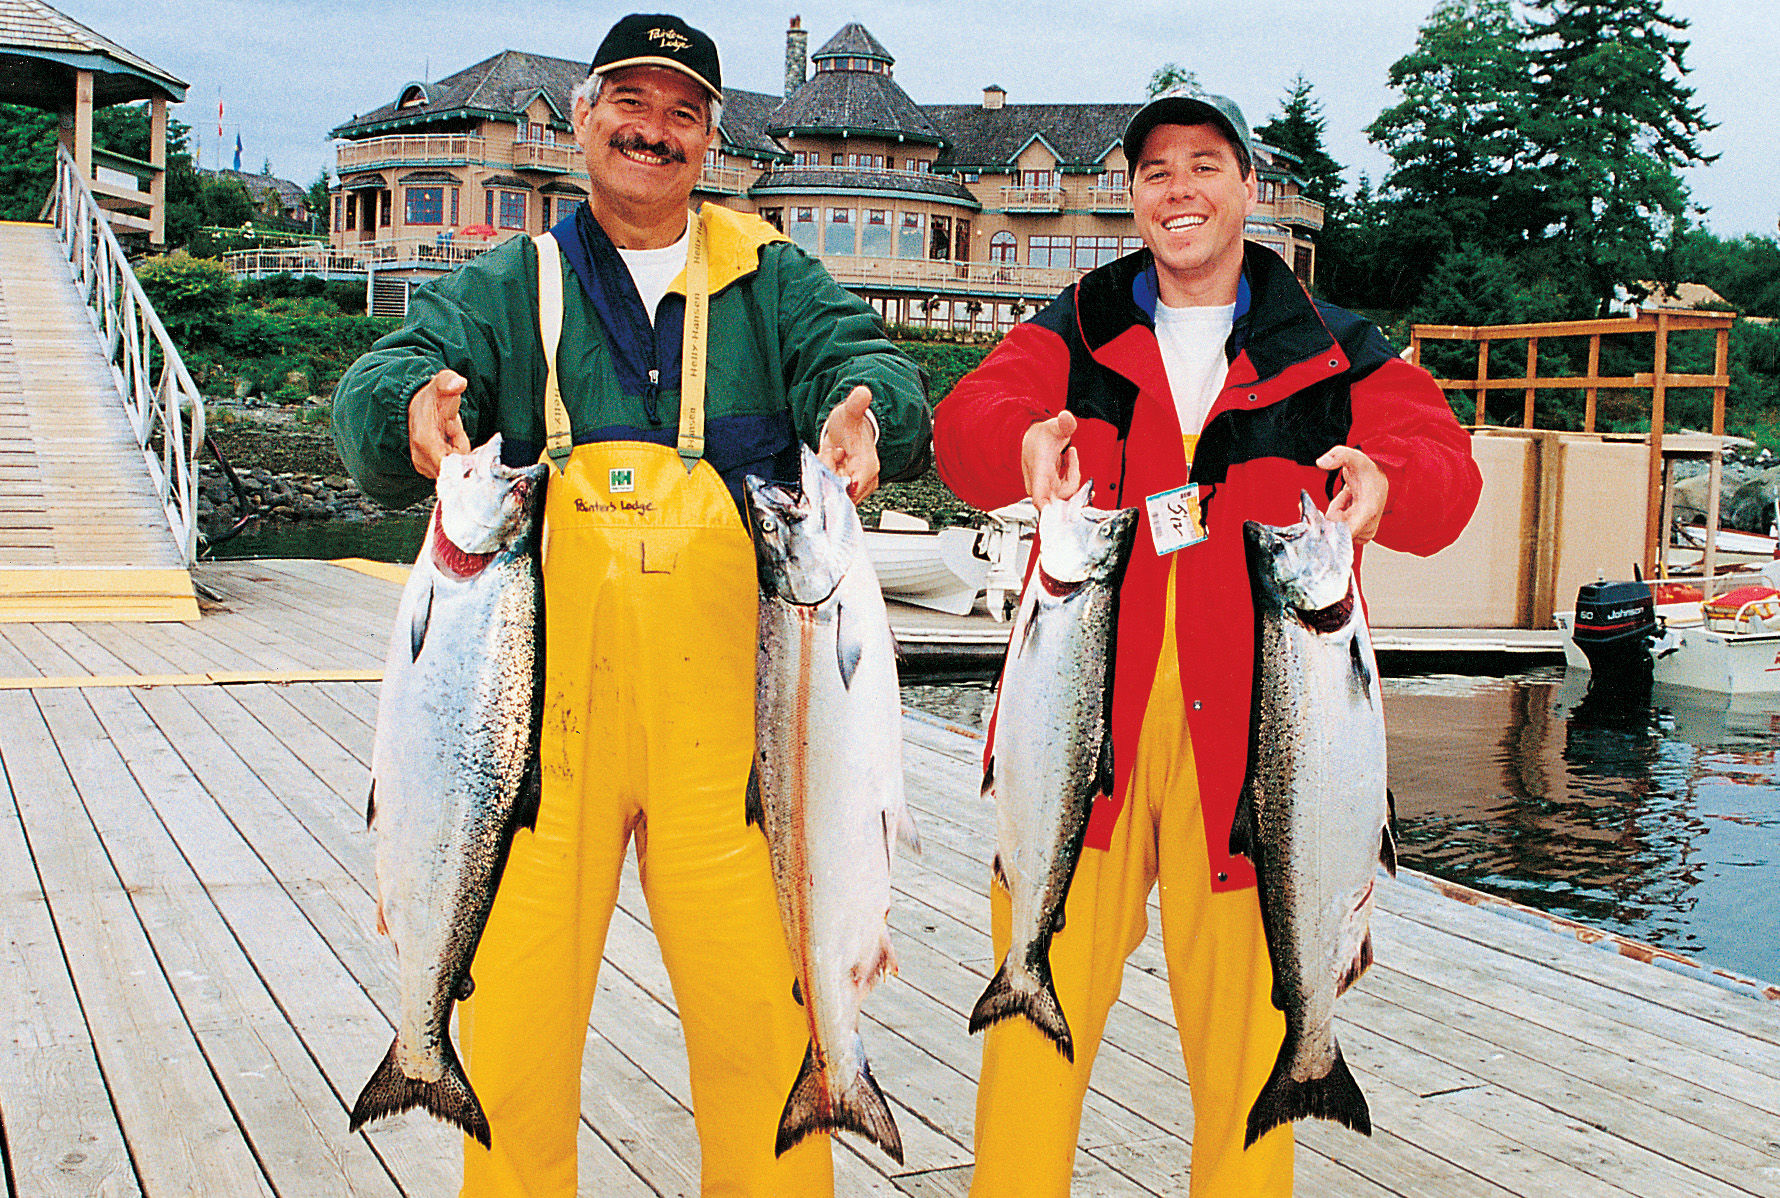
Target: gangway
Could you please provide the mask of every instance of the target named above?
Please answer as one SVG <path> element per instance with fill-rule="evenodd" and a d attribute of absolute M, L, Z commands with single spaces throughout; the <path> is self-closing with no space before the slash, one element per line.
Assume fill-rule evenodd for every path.
<path fill-rule="evenodd" d="M 189 570 L 196 554 L 196 450 L 203 445 L 203 409 L 199 393 L 113 234 L 106 211 L 94 200 L 71 156 L 59 149 L 52 224 L 0 223 L 0 622 L 63 620 L 193 620 L 199 614 Z"/>

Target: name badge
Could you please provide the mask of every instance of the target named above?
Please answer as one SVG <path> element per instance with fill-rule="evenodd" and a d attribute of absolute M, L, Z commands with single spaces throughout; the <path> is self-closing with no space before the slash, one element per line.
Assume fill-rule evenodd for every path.
<path fill-rule="evenodd" d="M 1164 556 L 1206 540 L 1208 536 L 1203 524 L 1198 484 L 1187 485 L 1146 497 L 1146 507 L 1154 544 L 1159 556 Z"/>

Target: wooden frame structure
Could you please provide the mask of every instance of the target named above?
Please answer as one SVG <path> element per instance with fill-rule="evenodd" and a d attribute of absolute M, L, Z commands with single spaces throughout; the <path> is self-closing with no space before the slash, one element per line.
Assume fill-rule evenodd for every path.
<path fill-rule="evenodd" d="M 187 84 L 39 0 L 0 0 L 0 100 L 58 113 L 58 138 L 116 233 L 145 233 L 153 246 L 165 245 L 166 136 L 169 104 L 184 101 Z M 150 101 L 150 161 L 143 162 L 93 146 L 93 113 L 96 108 L 143 100 Z M 99 178 L 95 167 L 108 170 L 121 178 Z"/>
<path fill-rule="evenodd" d="M 1663 441 L 1667 391 L 1676 388 L 1710 388 L 1713 392 L 1712 437 L 1722 439 L 1728 376 L 1728 338 L 1736 313 L 1660 309 L 1623 318 L 1491 326 L 1414 325 L 1411 330 L 1409 360 L 1419 365 L 1424 341 L 1466 341 L 1478 344 L 1477 371 L 1472 379 L 1435 379 L 1442 390 L 1475 392 L 1476 403 L 1473 427 L 1487 427 L 1486 401 L 1489 391 L 1523 391 L 1522 428 L 1535 428 L 1535 397 L 1539 390 L 1585 390 L 1584 433 L 1595 432 L 1598 393 L 1602 388 L 1651 390 L 1644 566 L 1647 577 L 1665 566 L 1660 551 L 1667 473 Z M 1605 378 L 1599 374 L 1602 337 L 1645 333 L 1655 337 L 1652 371 Z M 1716 335 L 1714 373 L 1708 374 L 1675 373 L 1668 370 L 1668 338 L 1671 331 L 1712 330 Z M 1587 373 L 1577 376 L 1539 376 L 1538 351 L 1541 339 L 1589 337 Z M 1525 340 L 1527 347 L 1525 372 L 1519 377 L 1492 378 L 1489 374 L 1490 347 L 1496 341 Z M 1716 476 L 1718 453 L 1712 453 L 1712 470 Z M 1716 490 L 1711 521 L 1716 525 Z M 1692 445 L 1687 456 L 1699 456 Z"/>

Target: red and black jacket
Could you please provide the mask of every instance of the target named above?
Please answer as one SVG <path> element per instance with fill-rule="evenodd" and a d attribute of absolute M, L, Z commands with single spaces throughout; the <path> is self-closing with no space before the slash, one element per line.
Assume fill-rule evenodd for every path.
<path fill-rule="evenodd" d="M 1300 490 L 1328 503 L 1340 479 L 1313 464 L 1329 448 L 1347 444 L 1367 454 L 1389 478 L 1388 505 L 1375 539 L 1389 548 L 1427 556 L 1453 542 L 1471 516 L 1482 486 L 1465 433 L 1429 374 L 1397 357 L 1376 327 L 1347 311 L 1313 300 L 1275 252 L 1247 243 L 1225 387 L 1209 413 L 1190 466 L 1154 331 L 1155 273 L 1147 250 L 1092 271 L 1005 339 L 935 410 L 934 445 L 940 476 L 962 499 L 987 510 L 1025 497 L 1019 450 L 1027 428 L 1068 408 L 1080 422 L 1074 441 L 1096 507 L 1144 507 L 1145 497 L 1199 482 L 1208 540 L 1178 552 L 1175 623 L 1185 708 L 1197 763 L 1213 889 L 1228 890 L 1254 885 L 1251 863 L 1229 853 L 1229 832 L 1246 763 L 1255 637 L 1241 526 L 1248 518 L 1279 526 L 1297 522 Z M 1124 801 L 1162 639 L 1169 561 L 1157 555 L 1146 520 L 1142 522 L 1121 592 L 1113 707 L 1115 794 L 1096 803 L 1087 838 L 1090 847 L 1105 847 Z"/>

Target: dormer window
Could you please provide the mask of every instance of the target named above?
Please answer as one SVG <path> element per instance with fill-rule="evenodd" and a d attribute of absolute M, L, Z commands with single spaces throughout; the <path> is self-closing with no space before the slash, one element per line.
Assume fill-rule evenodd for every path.
<path fill-rule="evenodd" d="M 426 105 L 429 101 L 424 87 L 418 84 L 412 84 L 403 90 L 398 102 L 398 109 L 406 109 Z"/>

